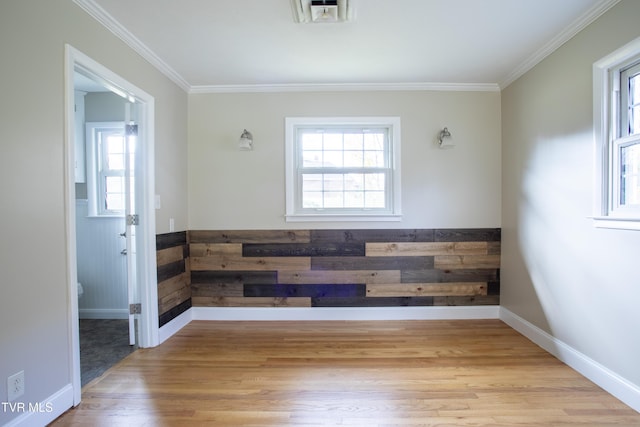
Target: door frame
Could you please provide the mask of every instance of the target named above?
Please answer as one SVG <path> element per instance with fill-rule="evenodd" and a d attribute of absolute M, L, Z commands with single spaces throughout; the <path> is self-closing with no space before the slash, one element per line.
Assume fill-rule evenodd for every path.
<path fill-rule="evenodd" d="M 138 247 L 137 262 L 139 288 L 141 299 L 142 313 L 139 318 L 139 347 L 153 347 L 159 344 L 155 226 L 154 111 L 154 97 L 129 82 L 70 45 L 66 43 L 65 48 L 65 197 L 65 211 L 67 271 L 69 309 L 68 313 L 70 368 L 75 407 L 81 402 L 80 349 L 78 320 L 79 316 L 77 290 L 77 264 L 75 196 L 75 158 L 74 71 L 79 69 L 88 74 L 114 92 L 139 104 L 140 145 L 141 169 L 142 189 L 141 202 L 138 208 L 141 222 L 136 231 L 143 243 Z"/>

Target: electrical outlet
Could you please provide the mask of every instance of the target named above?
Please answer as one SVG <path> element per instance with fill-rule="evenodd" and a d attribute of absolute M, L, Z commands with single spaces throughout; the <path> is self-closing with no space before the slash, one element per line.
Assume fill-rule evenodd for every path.
<path fill-rule="evenodd" d="M 24 371 L 21 371 L 12 375 L 7 379 L 8 401 L 13 401 L 24 394 L 25 388 Z"/>

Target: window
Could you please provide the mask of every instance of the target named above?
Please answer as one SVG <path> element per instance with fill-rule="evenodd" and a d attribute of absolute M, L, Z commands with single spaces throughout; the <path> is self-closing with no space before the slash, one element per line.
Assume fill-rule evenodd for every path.
<path fill-rule="evenodd" d="M 89 206 L 89 216 L 125 216 L 126 186 L 129 180 L 132 186 L 133 175 L 127 179 L 126 172 L 128 166 L 132 172 L 134 165 L 129 155 L 133 154 L 135 146 L 131 137 L 128 145 L 125 136 L 125 127 L 123 122 L 101 122 L 97 123 L 87 123 L 87 153 L 88 169 L 87 178 Z"/>
<path fill-rule="evenodd" d="M 640 230 L 640 38 L 594 64 L 594 122 L 596 145 L 596 155 L 598 174 L 597 198 L 595 205 L 595 224 L 602 227 Z"/>
<path fill-rule="evenodd" d="M 400 219 L 400 183 L 399 164 L 400 142 L 400 120 L 396 117 L 377 117 L 373 118 L 286 118 L 286 193 L 286 217 L 288 221 L 377 220 L 391 221 Z"/>

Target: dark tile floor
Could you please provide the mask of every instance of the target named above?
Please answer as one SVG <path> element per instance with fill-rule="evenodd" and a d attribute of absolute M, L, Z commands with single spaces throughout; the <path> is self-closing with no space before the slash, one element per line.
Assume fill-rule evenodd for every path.
<path fill-rule="evenodd" d="M 101 375 L 109 368 L 114 365 L 135 350 L 135 346 L 129 346 L 128 327 L 128 320 L 114 319 L 81 319 L 79 323 L 80 343 L 81 382 L 83 386 Z"/>

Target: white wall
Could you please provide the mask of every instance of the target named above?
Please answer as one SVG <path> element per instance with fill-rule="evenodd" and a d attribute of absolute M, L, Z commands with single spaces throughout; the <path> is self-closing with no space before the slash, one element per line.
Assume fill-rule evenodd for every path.
<path fill-rule="evenodd" d="M 25 373 L 25 402 L 41 402 L 71 383 L 69 342 L 70 336 L 68 317 L 70 300 L 66 254 L 67 247 L 65 226 L 64 175 L 65 118 L 64 105 L 64 43 L 70 44 L 155 97 L 156 113 L 156 191 L 163 196 L 163 207 L 158 213 L 158 232 L 166 231 L 165 218 L 176 217 L 176 229 L 186 229 L 186 133 L 187 95 L 69 0 L 46 1 L 34 0 L 7 0 L 0 3 L 0 56 L 2 60 L 2 78 L 0 82 L 0 140 L 3 148 L 0 157 L 0 197 L 1 201 L 0 246 L 0 367 L 0 403 L 7 400 L 6 377 L 23 369 Z M 0 411 L 0 426 L 21 414 Z"/>
<path fill-rule="evenodd" d="M 380 92 L 257 93 L 237 94 L 191 94 L 189 101 L 189 229 L 375 228 L 377 227 L 400 228 L 501 227 L 500 161 L 500 94 L 496 92 L 442 92 L 434 91 Z M 402 123 L 402 221 L 383 223 L 285 223 L 284 120 L 286 116 L 400 116 Z M 440 150 L 435 143 L 438 132 L 445 126 L 449 128 L 457 145 L 454 149 Z M 237 151 L 235 143 L 245 127 L 254 135 L 254 151 Z"/>
<path fill-rule="evenodd" d="M 637 328 L 640 323 L 640 270 L 638 264 L 640 249 L 640 232 L 596 229 L 588 217 L 592 214 L 594 171 L 594 146 L 592 134 L 592 63 L 640 35 L 640 1 L 623 1 L 502 92 L 503 154 L 503 232 L 501 286 L 501 305 L 634 384 L 640 388 L 640 333 Z"/>

